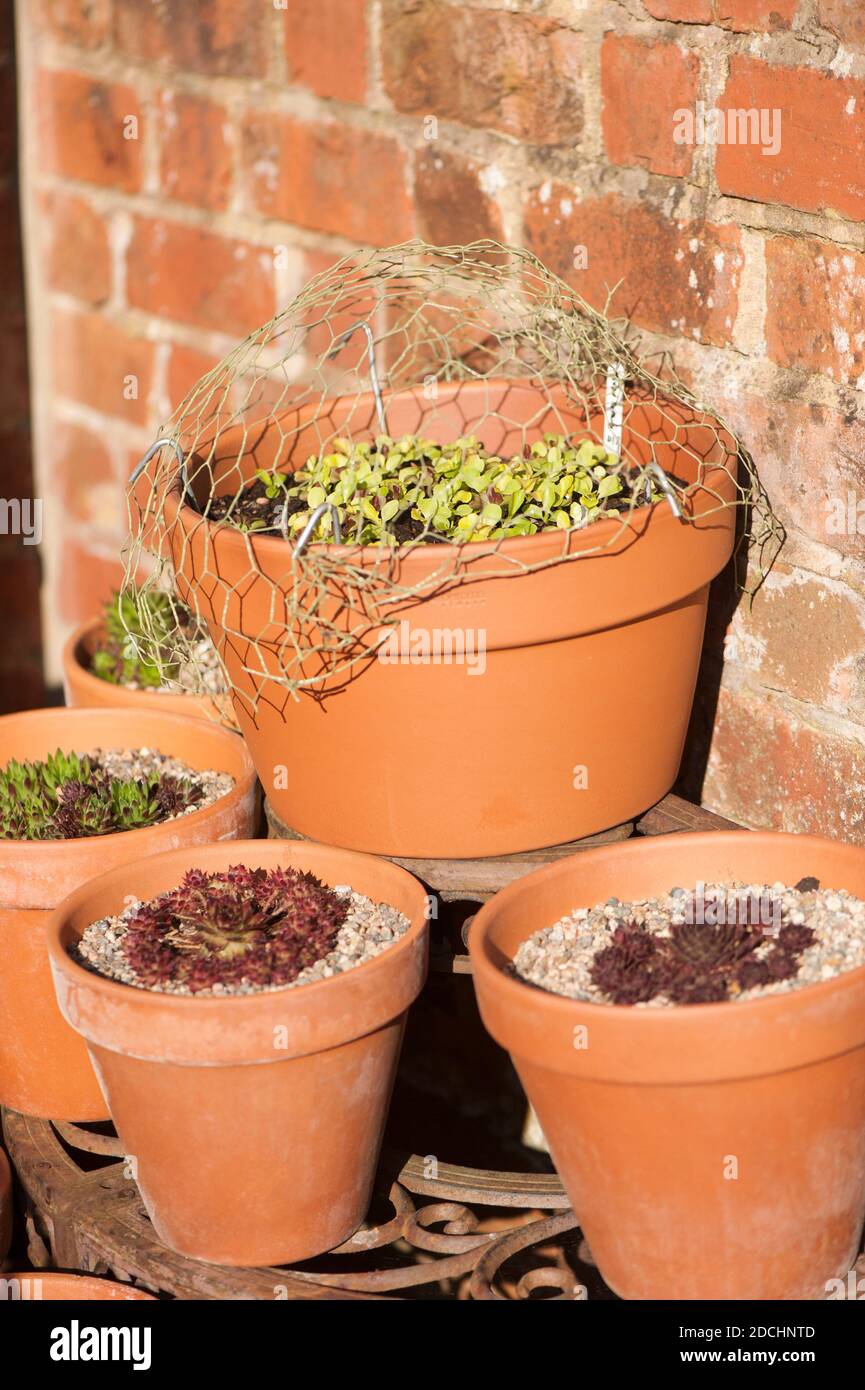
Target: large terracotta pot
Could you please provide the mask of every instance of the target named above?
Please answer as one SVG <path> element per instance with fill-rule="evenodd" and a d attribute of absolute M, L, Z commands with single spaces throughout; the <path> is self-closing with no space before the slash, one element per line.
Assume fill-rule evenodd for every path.
<path fill-rule="evenodd" d="M 181 597 L 202 615 L 230 673 L 237 717 L 271 804 L 284 822 L 309 838 L 392 856 L 465 857 L 512 853 L 568 841 L 622 823 L 666 794 L 677 774 L 696 681 L 710 583 L 731 554 L 736 508 L 719 506 L 734 497 L 735 445 L 678 404 L 629 402 L 624 433 L 633 455 L 650 461 L 649 437 L 664 468 L 696 484 L 688 504 L 695 524 L 679 522 L 665 503 L 637 509 L 626 526 L 612 519 L 570 534 L 555 532 L 462 548 L 472 579 L 447 593 L 435 592 L 457 561 L 454 548 L 427 543 L 398 554 L 399 583 L 429 587 L 421 601 L 404 600 L 389 611 L 406 620 L 398 653 L 408 656 L 416 632 L 467 626 L 485 637 L 485 671 L 471 675 L 466 664 L 386 664 L 371 657 L 350 680 L 334 676 L 315 687 L 317 697 L 292 700 L 277 679 L 283 668 L 286 613 L 280 602 L 296 581 L 287 542 L 212 525 L 171 490 L 161 500 Z M 600 422 L 583 418 L 565 398 L 520 381 L 443 384 L 433 404 L 417 389 L 387 396 L 388 424 L 395 435 L 419 430 L 441 443 L 472 431 L 490 448 L 510 453 L 550 429 L 599 436 Z M 294 412 L 253 431 L 227 430 L 212 453 L 196 453 L 188 470 L 201 502 L 210 488 L 232 493 L 260 467 L 295 467 L 337 433 L 365 439 L 377 432 L 371 395 L 325 401 L 315 422 Z M 526 575 L 521 568 L 604 545 L 599 553 Z M 382 566 L 381 549 L 351 550 L 353 565 Z M 343 623 L 337 586 L 321 612 Z"/>
<path fill-rule="evenodd" d="M 0 717 L 0 768 L 10 760 L 40 759 L 57 749 L 81 751 L 96 747 L 151 747 L 182 758 L 192 767 L 231 773 L 235 780 L 233 790 L 210 806 L 159 826 L 85 839 L 47 842 L 0 841 L 0 1105 L 46 1118 L 88 1121 L 107 1119 L 108 1111 L 80 1037 L 64 1023 L 56 1006 L 43 931 L 52 910 L 73 888 L 113 866 L 127 865 L 161 850 L 250 836 L 257 825 L 257 789 L 253 766 L 240 738 L 200 719 L 134 708 L 121 710 L 40 710 Z"/>
<path fill-rule="evenodd" d="M 522 940 L 579 906 L 590 906 L 615 894 L 622 901 L 704 881 L 795 882 L 805 874 L 865 897 L 865 850 L 815 837 L 772 833 L 675 834 L 587 851 L 512 883 L 479 911 L 469 941 L 479 1008 L 488 1031 L 511 1055 L 599 1268 L 610 1287 L 627 1299 L 794 1299 L 826 1297 L 827 1280 L 844 1276 L 856 1260 L 865 1211 L 865 967 L 803 989 L 747 1001 L 665 1008 L 607 1006 L 570 1000 L 527 985 L 508 974 L 508 965 Z"/>
<path fill-rule="evenodd" d="M 154 712 L 164 713 L 206 718 L 226 723 L 226 713 L 207 697 L 193 694 L 159 692 L 154 690 L 134 690 L 104 680 L 93 674 L 89 664 L 105 629 L 102 619 L 95 618 L 77 628 L 69 637 L 63 649 L 62 657 L 64 697 L 67 707 L 129 708 Z"/>
<path fill-rule="evenodd" d="M 10 1164 L 4 1151 L 0 1147 L 0 1267 L 5 1258 L 11 1245 L 13 1216 L 12 1201 L 12 1177 Z"/>
<path fill-rule="evenodd" d="M 252 1266 L 303 1260 L 347 1240 L 366 1216 L 408 1008 L 422 988 L 427 964 L 426 897 L 420 883 L 394 864 L 319 845 L 253 841 L 158 855 L 120 872 L 115 870 L 76 890 L 58 909 L 49 925 L 49 946 L 59 1005 L 66 1019 L 85 1038 L 126 1153 L 135 1155 L 140 1192 L 158 1235 L 179 1253 L 222 1264 Z M 332 978 L 293 989 L 230 997 L 177 996 L 125 986 L 80 968 L 66 949 L 95 920 L 121 907 L 129 891 L 145 899 L 174 886 L 190 866 L 216 872 L 239 862 L 252 867 L 297 866 L 334 886 L 346 884 L 407 914 L 412 927 L 374 960 Z"/>
<path fill-rule="evenodd" d="M 0 1275 L 0 1301 L 155 1301 L 154 1296 L 136 1287 L 92 1276 L 37 1270 Z"/>

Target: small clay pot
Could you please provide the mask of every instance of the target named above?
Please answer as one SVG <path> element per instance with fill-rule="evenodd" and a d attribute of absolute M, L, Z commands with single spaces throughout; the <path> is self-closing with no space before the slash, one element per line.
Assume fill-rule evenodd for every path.
<path fill-rule="evenodd" d="M 137 707 L 122 709 L 48 709 L 0 717 L 0 768 L 12 760 L 38 760 L 59 749 L 150 747 L 181 758 L 192 767 L 230 773 L 236 781 L 230 792 L 208 807 L 160 825 L 86 839 L 62 841 L 0 841 L 0 1105 L 45 1118 L 92 1121 L 108 1119 L 107 1108 L 80 1037 L 64 1023 L 57 1009 L 44 940 L 44 929 L 53 908 L 74 887 L 113 866 L 126 865 L 160 850 L 249 836 L 255 832 L 258 800 L 254 768 L 241 740 L 212 722 Z"/>
<path fill-rule="evenodd" d="M 622 902 L 702 882 L 795 883 L 805 874 L 865 898 L 865 850 L 815 837 L 776 833 L 715 832 L 654 837 L 586 851 L 513 882 L 480 909 L 471 928 L 469 943 L 479 1008 L 488 1031 L 511 1055 L 595 1259 L 606 1282 L 625 1299 L 825 1299 L 828 1280 L 845 1276 L 857 1257 L 865 1212 L 865 966 L 822 983 L 746 1001 L 669 1007 L 627 1007 L 575 1001 L 523 983 L 507 970 L 521 941 L 578 907 L 594 905 L 616 895 Z"/>
<path fill-rule="evenodd" d="M 356 1230 L 366 1216 L 408 1008 L 422 988 L 427 968 L 428 930 L 425 890 L 411 875 L 389 862 L 306 842 L 251 841 L 158 855 L 102 876 L 77 889 L 58 908 L 49 924 L 48 940 L 59 1005 L 64 1017 L 86 1040 L 126 1154 L 135 1155 L 138 1188 L 159 1237 L 178 1253 L 222 1264 L 256 1267 L 302 1260 L 339 1245 Z M 406 914 L 412 924 L 405 934 L 372 961 L 325 980 L 293 988 L 232 997 L 181 996 L 126 986 L 84 969 L 69 956 L 69 947 L 92 922 L 121 909 L 128 892 L 147 900 L 177 884 L 189 868 L 220 872 L 237 863 L 268 869 L 288 865 L 312 872 L 330 886 L 347 885 Z"/>
<path fill-rule="evenodd" d="M 102 618 L 94 618 L 78 627 L 67 640 L 62 651 L 63 684 L 66 706 L 73 707 L 127 708 L 205 718 L 236 728 L 230 710 L 230 699 L 226 696 L 223 708 L 207 696 L 142 689 L 134 690 L 102 679 L 93 673 L 91 667 L 92 656 L 104 639 L 105 627 Z"/>
<path fill-rule="evenodd" d="M 156 1301 L 153 1295 L 127 1284 L 90 1276 L 59 1272 L 38 1270 L 0 1275 L 0 1300 L 47 1301 Z"/>

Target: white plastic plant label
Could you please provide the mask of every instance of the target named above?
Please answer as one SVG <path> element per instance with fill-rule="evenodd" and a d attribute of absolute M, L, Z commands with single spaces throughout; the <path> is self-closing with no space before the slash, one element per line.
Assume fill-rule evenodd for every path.
<path fill-rule="evenodd" d="M 604 449 L 620 458 L 622 443 L 624 389 L 625 367 L 620 363 L 612 363 L 607 371 L 604 419 Z"/>

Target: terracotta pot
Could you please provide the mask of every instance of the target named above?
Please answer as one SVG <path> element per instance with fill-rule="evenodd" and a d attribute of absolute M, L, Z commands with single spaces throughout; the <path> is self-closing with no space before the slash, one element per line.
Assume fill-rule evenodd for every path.
<path fill-rule="evenodd" d="M 11 1298 L 34 1301 L 156 1301 L 153 1295 L 132 1286 L 93 1276 L 37 1270 L 0 1275 L 0 1301 Z"/>
<path fill-rule="evenodd" d="M 399 582 L 430 585 L 423 600 L 391 609 L 406 620 L 397 663 L 369 659 L 350 679 L 332 677 L 315 688 L 327 698 L 291 700 L 279 682 L 285 626 L 278 599 L 294 584 L 289 548 L 281 538 L 253 536 L 209 523 L 170 491 L 163 502 L 180 596 L 202 615 L 230 673 L 237 718 L 270 801 L 283 821 L 309 838 L 388 855 L 432 857 L 495 856 L 567 842 L 628 820 L 667 793 L 677 774 L 696 682 L 710 582 L 731 554 L 736 509 L 717 504 L 734 496 L 734 478 L 722 464 L 735 457 L 735 446 L 674 403 L 629 403 L 625 434 L 637 456 L 650 457 L 640 438 L 653 438 L 663 467 L 696 484 L 690 498 L 693 526 L 677 521 L 666 504 L 638 509 L 624 528 L 613 519 L 570 534 L 555 532 L 462 548 L 473 581 L 442 595 L 433 590 L 456 563 L 455 549 L 430 543 L 399 554 Z M 420 389 L 387 396 L 388 423 L 394 435 L 419 429 L 440 443 L 472 431 L 489 447 L 509 453 L 550 429 L 578 434 L 601 429 L 558 395 L 521 381 L 442 384 L 436 403 L 426 402 Z M 194 486 L 213 478 L 217 492 L 233 492 L 260 467 L 294 467 L 336 433 L 369 438 L 377 432 L 371 395 L 325 401 L 312 424 L 296 413 L 271 422 L 252 438 L 233 428 L 221 436 L 214 458 L 196 455 L 189 467 Z M 456 628 L 485 643 L 485 670 L 471 674 L 467 664 L 402 664 L 417 633 Z M 575 562 L 524 575 L 519 568 L 607 543 L 609 548 Z M 381 566 L 380 548 L 352 549 L 353 564 Z M 332 618 L 341 613 L 337 590 L 321 611 Z M 525 729 L 537 733 L 526 756 L 521 742 Z M 460 815 L 454 815 L 454 778 L 458 778 Z M 634 680 L 639 683 L 639 718 L 634 715 Z M 356 786 L 363 786 L 363 815 L 358 814 Z"/>
<path fill-rule="evenodd" d="M 205 696 L 179 693 L 163 693 L 151 690 L 133 690 L 104 680 L 91 673 L 90 664 L 92 656 L 104 634 L 105 628 L 101 618 L 95 618 L 77 628 L 67 640 L 62 655 L 64 696 L 67 707 L 125 708 L 152 711 L 157 701 L 156 712 L 206 718 L 234 726 L 219 706 Z"/>
<path fill-rule="evenodd" d="M 208 807 L 162 825 L 87 839 L 49 842 L 0 841 L 0 1073 L 0 1105 L 46 1118 L 88 1121 L 107 1119 L 108 1111 L 80 1038 L 65 1024 L 57 1009 L 44 940 L 44 928 L 52 909 L 75 887 L 112 866 L 126 865 L 158 851 L 254 834 L 257 816 L 257 791 L 254 770 L 241 739 L 214 724 L 197 719 L 135 708 L 119 710 L 40 710 L 0 717 L 0 768 L 11 759 L 40 759 L 57 749 L 83 751 L 96 747 L 152 747 L 183 758 L 192 767 L 232 773 L 236 782 L 230 793 Z"/>
<path fill-rule="evenodd" d="M 0 1148 L 0 1266 L 5 1258 L 11 1245 L 13 1216 L 12 1197 L 12 1175 L 9 1161 L 4 1151 Z"/>
<path fill-rule="evenodd" d="M 627 1299 L 824 1299 L 828 1280 L 845 1275 L 856 1259 L 865 1211 L 865 967 L 796 991 L 740 1002 L 659 1008 L 609 1006 L 573 1001 L 526 985 L 506 972 L 521 941 L 578 906 L 591 906 L 614 895 L 622 901 L 703 882 L 793 883 L 812 873 L 824 884 L 865 896 L 865 850 L 819 838 L 775 833 L 720 832 L 663 836 L 584 852 L 512 883 L 482 908 L 473 922 L 469 943 L 480 1013 L 491 1035 L 508 1050 L 549 1142 L 550 1151 L 605 1281 Z"/>
<path fill-rule="evenodd" d="M 49 947 L 59 1003 L 65 1018 L 85 1037 L 126 1153 L 136 1155 L 138 1188 L 158 1234 L 174 1251 L 227 1265 L 255 1266 L 299 1261 L 338 1245 L 355 1231 L 366 1215 L 408 1008 L 423 986 L 427 960 L 426 896 L 418 880 L 391 863 L 314 844 L 253 841 L 155 856 L 123 872 L 113 871 L 76 890 L 58 909 L 49 927 Z M 333 885 L 347 884 L 404 912 L 412 921 L 406 934 L 374 960 L 336 977 L 293 989 L 230 997 L 177 996 L 124 986 L 80 968 L 66 950 L 93 920 L 118 909 L 129 891 L 146 900 L 176 884 L 190 866 L 215 871 L 239 862 L 255 867 L 297 866 Z"/>

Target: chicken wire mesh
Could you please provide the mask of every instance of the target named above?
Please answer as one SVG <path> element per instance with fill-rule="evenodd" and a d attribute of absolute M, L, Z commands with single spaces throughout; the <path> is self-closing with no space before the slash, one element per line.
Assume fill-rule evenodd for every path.
<path fill-rule="evenodd" d="M 751 573 L 760 578 L 774 560 L 781 534 L 750 460 L 731 431 L 663 366 L 663 376 L 652 373 L 629 326 L 593 309 L 527 251 L 488 242 L 437 248 L 418 242 L 347 257 L 313 279 L 285 310 L 239 345 L 189 392 L 129 481 L 130 538 L 125 557 L 124 593 L 168 592 L 176 603 L 178 621 L 171 633 L 148 631 L 146 606 L 134 640 L 157 665 L 166 649 L 183 669 L 185 687 L 201 691 L 212 678 L 188 638 L 187 610 L 210 630 L 235 701 L 254 722 L 263 681 L 271 704 L 306 694 L 320 700 L 344 687 L 401 621 L 426 599 L 497 577 L 516 581 L 551 565 L 574 564 L 637 542 L 656 508 L 670 507 L 681 526 L 708 525 L 714 511 L 734 507 L 741 513 L 740 538 L 749 548 Z M 607 484 L 591 482 L 598 459 Z"/>

